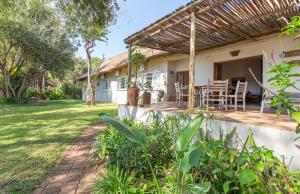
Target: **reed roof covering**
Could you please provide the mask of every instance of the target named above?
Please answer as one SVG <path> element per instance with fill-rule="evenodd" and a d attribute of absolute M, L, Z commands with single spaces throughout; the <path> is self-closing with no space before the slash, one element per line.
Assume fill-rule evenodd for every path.
<path fill-rule="evenodd" d="M 117 55 L 107 59 L 101 64 L 100 65 L 97 69 L 93 71 L 92 75 L 103 74 L 127 67 L 128 63 L 128 50 Z M 169 52 L 158 50 L 146 48 L 138 48 L 137 51 L 145 56 L 146 60 L 148 60 L 155 57 L 164 56 L 170 54 Z M 87 78 L 87 74 L 83 74 L 76 79 L 79 80 L 84 80 Z"/>
<path fill-rule="evenodd" d="M 150 48 L 174 52 L 184 53 L 188 53 L 190 48 L 190 24 L 191 13 L 194 12 L 196 16 L 196 51 L 199 51 L 226 45 L 245 40 L 256 40 L 257 37 L 278 32 L 286 25 L 286 23 L 292 16 L 299 15 L 300 11 L 300 0 L 194 0 L 148 26 L 125 39 L 125 43 L 140 46 L 145 46 Z"/>

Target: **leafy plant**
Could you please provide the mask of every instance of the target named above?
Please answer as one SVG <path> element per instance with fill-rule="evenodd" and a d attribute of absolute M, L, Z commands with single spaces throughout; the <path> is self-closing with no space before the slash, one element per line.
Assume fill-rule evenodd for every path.
<path fill-rule="evenodd" d="M 292 98 L 287 92 L 288 89 L 292 88 L 295 90 L 300 91 L 300 89 L 296 86 L 299 82 L 298 77 L 299 79 L 300 75 L 295 69 L 295 68 L 300 66 L 300 64 L 288 63 L 284 58 L 284 52 L 281 59 L 281 62 L 278 63 L 277 64 L 273 58 L 273 65 L 268 72 L 271 76 L 268 80 L 272 89 L 276 91 L 271 93 L 273 93 L 275 97 L 269 102 L 278 109 L 276 111 L 278 115 L 285 110 L 291 113 L 291 118 L 295 120 L 298 124 L 296 129 L 296 133 L 300 133 L 300 124 L 299 109 L 292 105 Z M 291 18 L 291 20 L 286 27 L 282 29 L 282 36 L 288 35 L 289 36 L 294 36 L 295 40 L 300 38 L 300 16 L 296 16 Z M 293 48 L 299 47 L 300 45 L 299 43 L 293 46 Z M 296 139 L 300 138 L 300 137 L 296 138 Z"/>
<path fill-rule="evenodd" d="M 136 65 L 136 68 L 134 80 L 133 81 L 130 76 L 130 79 L 128 81 L 128 85 L 131 87 L 136 87 L 141 84 L 139 83 L 137 78 L 138 74 L 138 70 L 140 66 L 140 65 L 144 63 L 146 59 L 145 55 L 143 55 L 143 54 L 139 52 L 137 47 L 135 47 L 131 50 L 133 51 L 130 53 L 129 61 L 130 59 L 131 63 Z"/>
<path fill-rule="evenodd" d="M 149 157 L 147 151 L 147 143 L 146 134 L 140 131 L 130 127 L 115 119 L 109 116 L 105 115 L 101 115 L 101 119 L 108 123 L 118 130 L 121 134 L 129 140 L 135 143 L 141 147 L 146 160 L 151 170 L 152 175 L 157 189 L 158 194 L 159 193 L 161 193 L 160 189 L 154 169 L 149 159 Z"/>
<path fill-rule="evenodd" d="M 138 189 L 134 186 L 134 182 L 135 180 L 134 176 L 127 172 L 122 171 L 119 167 L 112 167 L 108 169 L 107 174 L 106 174 L 95 184 L 94 189 L 96 194 L 104 194 L 102 193 L 111 194 L 121 193 L 124 194 L 130 194 L 137 193 Z"/>
<path fill-rule="evenodd" d="M 181 114 L 173 116 L 165 116 L 158 111 L 152 110 L 150 118 L 147 125 L 130 120 L 120 121 L 104 115 L 100 117 L 109 124 L 125 138 L 127 142 L 122 146 L 115 149 L 110 153 L 109 164 L 113 166 L 118 166 L 123 170 L 131 173 L 134 177 L 133 183 L 137 193 L 175 193 L 179 194 L 188 193 L 296 193 L 300 192 L 300 172 L 289 172 L 288 167 L 275 156 L 272 151 L 264 147 L 257 146 L 251 133 L 243 144 L 236 135 L 236 128 L 232 128 L 225 136 L 221 131 L 218 139 L 214 139 L 211 135 L 207 125 L 203 124 L 204 116 L 200 115 L 192 119 L 189 115 Z M 110 160 L 115 159 L 113 163 Z M 133 165 L 128 168 L 129 164 Z M 167 134 L 163 134 L 166 130 Z M 148 164 L 148 168 L 144 167 Z M 149 173 L 146 172 L 150 169 Z"/>

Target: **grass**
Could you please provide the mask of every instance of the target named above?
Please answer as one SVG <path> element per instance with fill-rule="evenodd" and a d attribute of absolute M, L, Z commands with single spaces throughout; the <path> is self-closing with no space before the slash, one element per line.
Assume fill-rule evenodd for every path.
<path fill-rule="evenodd" d="M 18 106 L 14 105 L 0 106 L 0 193 L 31 193 L 34 188 L 46 177 L 48 172 L 53 168 L 67 145 L 71 144 L 80 134 L 82 130 L 98 120 L 98 112 L 105 112 L 114 115 L 117 113 L 117 107 L 111 104 L 99 104 L 94 107 L 90 107 L 80 101 L 72 100 L 67 101 L 52 101 L 43 106 Z"/>

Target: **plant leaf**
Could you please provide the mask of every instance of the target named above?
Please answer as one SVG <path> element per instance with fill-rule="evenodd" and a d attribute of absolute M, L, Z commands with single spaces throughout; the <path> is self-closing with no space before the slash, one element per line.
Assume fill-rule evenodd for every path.
<path fill-rule="evenodd" d="M 227 134 L 225 138 L 225 142 L 228 144 L 231 144 L 232 142 L 233 136 L 235 135 L 237 128 L 238 127 L 233 127 L 235 128 L 231 129 L 231 131 Z"/>
<path fill-rule="evenodd" d="M 176 142 L 176 147 L 178 152 L 184 152 L 187 148 L 189 144 L 199 129 L 202 122 L 204 118 L 203 115 L 200 115 L 191 120 L 185 128 L 181 133 L 178 138 Z"/>
<path fill-rule="evenodd" d="M 196 143 L 192 145 L 188 148 L 188 151 L 184 152 L 183 158 L 180 161 L 180 163 L 179 170 L 185 174 L 186 173 L 194 166 L 198 165 L 201 153 L 201 150 L 199 145 L 197 144 L 199 143 Z"/>
<path fill-rule="evenodd" d="M 256 179 L 256 175 L 254 171 L 250 169 L 243 169 L 240 173 L 239 178 L 240 184 L 243 185 L 248 184 L 252 182 Z"/>
<path fill-rule="evenodd" d="M 104 121 L 109 124 L 116 129 L 125 137 L 129 140 L 138 144 L 142 146 L 145 146 L 147 141 L 146 139 L 146 135 L 142 132 L 125 125 L 120 121 L 110 116 L 106 115 L 100 115 L 100 118 Z"/>
<path fill-rule="evenodd" d="M 189 188 L 189 193 L 194 194 L 203 194 L 208 193 L 211 187 L 211 183 L 209 182 L 205 182 L 201 183 L 197 185 L 197 184 L 192 186 L 192 187 Z"/>
<path fill-rule="evenodd" d="M 223 190 L 225 194 L 229 191 L 230 187 L 230 184 L 233 182 L 231 181 L 226 181 L 223 185 Z"/>

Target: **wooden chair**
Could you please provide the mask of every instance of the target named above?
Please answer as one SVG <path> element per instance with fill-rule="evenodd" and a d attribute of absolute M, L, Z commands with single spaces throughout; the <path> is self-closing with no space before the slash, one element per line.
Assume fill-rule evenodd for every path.
<path fill-rule="evenodd" d="M 188 92 L 188 86 L 183 86 L 181 83 L 180 87 L 180 91 L 181 95 L 180 93 L 182 100 L 181 98 L 182 102 L 184 97 L 189 97 Z"/>
<path fill-rule="evenodd" d="M 204 102 L 206 102 L 207 111 L 209 108 L 209 103 L 212 102 L 218 102 L 219 108 L 224 107 L 226 111 L 227 109 L 227 105 L 228 87 L 228 79 L 224 80 L 217 80 L 211 81 L 209 80 L 207 85 L 206 94 L 204 97 Z"/>
<path fill-rule="evenodd" d="M 233 106 L 232 103 L 234 100 L 234 105 L 235 110 L 237 110 L 238 104 L 238 102 L 242 102 L 243 111 L 247 110 L 246 109 L 246 99 L 247 87 L 248 83 L 246 82 L 242 82 L 238 81 L 236 88 L 235 93 L 234 95 L 230 95 L 228 96 L 230 101 L 230 107 L 232 107 Z"/>
<path fill-rule="evenodd" d="M 176 96 L 176 103 L 177 101 L 180 102 L 181 100 L 181 95 L 179 82 L 175 82 L 175 86 Z"/>

